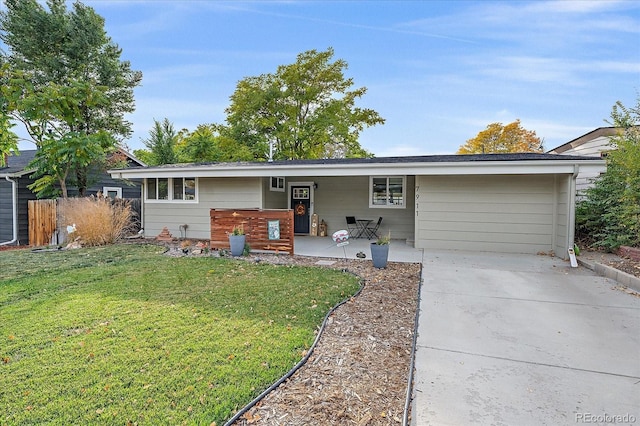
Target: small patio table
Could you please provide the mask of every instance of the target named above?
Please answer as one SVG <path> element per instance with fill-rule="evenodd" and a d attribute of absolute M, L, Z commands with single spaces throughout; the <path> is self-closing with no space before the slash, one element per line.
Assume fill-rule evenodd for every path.
<path fill-rule="evenodd" d="M 356 219 L 358 230 L 358 232 L 355 238 L 362 238 L 363 234 L 367 233 L 368 226 L 374 221 L 370 219 Z M 370 239 L 369 235 L 366 236 Z"/>

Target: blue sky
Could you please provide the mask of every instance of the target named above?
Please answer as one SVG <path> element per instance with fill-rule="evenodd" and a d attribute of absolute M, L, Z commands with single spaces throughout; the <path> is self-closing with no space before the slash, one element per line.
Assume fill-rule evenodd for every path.
<path fill-rule="evenodd" d="M 131 62 L 133 68 L 143 72 L 142 85 L 135 90 L 137 111 L 129 117 L 135 133 L 126 143 L 132 149 L 142 148 L 154 120 L 168 118 L 178 128 L 194 129 L 200 123 L 224 123 L 226 107 L 239 79 L 276 71 L 277 66 L 295 62 L 297 53 L 312 49 L 323 50 L 333 46 L 336 58 L 344 59 L 349 65 L 345 75 L 354 79 L 354 87 L 366 86 L 368 92 L 357 104 L 378 111 L 387 122 L 361 132 L 361 146 L 378 156 L 442 154 L 454 153 L 460 145 L 493 122 L 508 123 L 520 118 L 522 125 L 544 139 L 547 150 L 604 125 L 616 100 L 633 107 L 640 91 L 640 1 L 480 1 L 322 1 L 112 1 L 84 1 L 105 18 L 107 34 L 123 49 L 122 58 Z"/>

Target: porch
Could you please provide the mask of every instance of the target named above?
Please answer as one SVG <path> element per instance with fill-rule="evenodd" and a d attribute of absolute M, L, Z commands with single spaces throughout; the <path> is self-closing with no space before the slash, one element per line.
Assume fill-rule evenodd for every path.
<path fill-rule="evenodd" d="M 327 235 L 331 235 L 336 231 L 348 228 L 346 217 L 352 216 L 361 221 L 368 220 L 372 227 L 381 216 L 383 220 L 378 231 L 378 235 L 386 235 L 390 232 L 392 238 L 403 241 L 406 239 L 413 240 L 415 229 L 415 199 L 412 195 L 415 191 L 415 177 L 410 175 L 402 178 L 403 186 L 394 196 L 394 205 L 380 205 L 372 204 L 373 179 L 368 175 L 342 176 L 323 176 L 315 175 L 298 179 L 289 176 L 282 184 L 282 191 L 273 191 L 271 179 L 263 179 L 262 184 L 262 198 L 259 204 L 265 209 L 294 209 L 295 231 L 296 235 L 311 235 L 311 216 L 317 213 L 319 221 L 324 221 L 327 226 Z"/>
<path fill-rule="evenodd" d="M 357 259 L 356 253 L 362 252 L 366 255 L 365 260 L 371 260 L 370 244 L 374 241 L 365 238 L 357 239 L 349 239 L 347 245 L 340 247 L 329 237 L 295 236 L 294 251 L 295 255 L 320 257 L 331 258 L 342 258 Z M 389 251 L 389 261 L 398 262 L 422 262 L 423 258 L 423 249 L 418 249 L 406 243 L 406 240 L 392 240 Z"/>

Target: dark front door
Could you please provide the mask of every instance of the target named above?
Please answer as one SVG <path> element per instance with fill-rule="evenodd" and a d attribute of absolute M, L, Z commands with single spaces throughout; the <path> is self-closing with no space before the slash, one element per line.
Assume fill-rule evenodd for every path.
<path fill-rule="evenodd" d="M 291 186 L 291 207 L 294 212 L 294 234 L 309 234 L 310 230 L 310 211 L 311 201 L 310 196 L 311 188 L 308 186 Z"/>

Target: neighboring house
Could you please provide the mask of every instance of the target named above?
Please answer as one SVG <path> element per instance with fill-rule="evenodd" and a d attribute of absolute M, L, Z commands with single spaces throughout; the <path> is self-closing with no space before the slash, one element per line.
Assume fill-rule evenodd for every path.
<path fill-rule="evenodd" d="M 616 135 L 619 130 L 615 127 L 601 127 L 548 151 L 549 154 L 574 155 L 602 158 L 606 157 L 606 152 L 616 148 L 610 144 L 610 138 Z M 600 173 L 588 173 L 582 172 L 577 176 L 576 183 L 576 189 L 579 195 L 592 184 L 593 180 L 597 178 Z"/>
<path fill-rule="evenodd" d="M 23 150 L 17 155 L 8 155 L 5 167 L 0 167 L 0 244 L 20 244 L 25 245 L 29 244 L 28 201 L 37 199 L 36 195 L 26 187 L 35 181 L 30 177 L 35 171 L 27 166 L 35 158 L 36 150 Z M 101 172 L 92 178 L 94 182 L 87 190 L 87 195 L 94 195 L 99 192 L 115 198 L 141 199 L 141 182 L 126 182 L 120 179 L 113 179 L 108 173 Z M 129 166 L 144 166 L 144 164 L 125 151 L 119 151 L 126 156 Z M 69 188 L 68 196 L 77 196 L 76 188 Z"/>
<path fill-rule="evenodd" d="M 328 224 L 328 234 L 346 228 L 345 217 L 352 216 L 374 220 L 382 216 L 381 234 L 390 232 L 393 239 L 404 239 L 418 248 L 528 253 L 553 252 L 564 258 L 574 239 L 575 176 L 580 172 L 598 173 L 604 170 L 605 162 L 599 158 L 527 153 L 522 154 L 445 155 L 359 159 L 338 159 L 167 165 L 109 171 L 114 178 L 144 179 L 143 226 L 147 236 L 159 235 L 165 225 L 173 235 L 181 235 L 180 229 L 187 225 L 189 238 L 210 239 L 210 208 L 244 209 L 248 208 L 277 209 L 291 208 L 306 214 L 295 223 L 296 235 L 310 235 L 310 216 L 315 213 Z M 305 208 L 295 208 L 302 203 Z"/>

